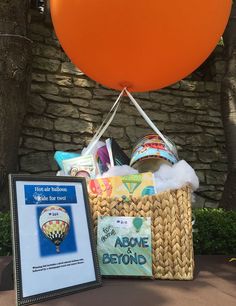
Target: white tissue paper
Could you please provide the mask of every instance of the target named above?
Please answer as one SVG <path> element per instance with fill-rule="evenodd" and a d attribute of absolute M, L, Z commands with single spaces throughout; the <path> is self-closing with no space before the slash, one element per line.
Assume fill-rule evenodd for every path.
<path fill-rule="evenodd" d="M 116 166 L 112 167 L 106 172 L 101 176 L 100 177 L 106 178 L 108 177 L 121 176 L 137 174 L 138 172 L 138 171 L 127 165 L 123 165 L 121 166 Z M 97 178 L 99 178 L 98 176 Z"/>
<path fill-rule="evenodd" d="M 70 176 L 67 174 L 62 170 L 61 170 L 57 172 L 56 175 L 57 176 Z"/>
<path fill-rule="evenodd" d="M 95 156 L 97 152 L 97 150 L 101 147 L 105 146 L 105 142 L 99 141 L 97 143 L 90 152 L 89 154 L 93 155 Z M 84 147 L 82 151 L 81 152 L 82 157 L 85 153 L 87 149 L 87 147 Z"/>
<path fill-rule="evenodd" d="M 154 173 L 155 183 L 156 187 L 156 191 L 157 193 L 168 190 L 173 189 L 177 189 L 182 187 L 188 184 L 192 186 L 193 191 L 197 190 L 199 186 L 199 180 L 194 170 L 186 161 L 182 160 L 171 166 L 164 164 L 160 166 L 159 170 Z"/>

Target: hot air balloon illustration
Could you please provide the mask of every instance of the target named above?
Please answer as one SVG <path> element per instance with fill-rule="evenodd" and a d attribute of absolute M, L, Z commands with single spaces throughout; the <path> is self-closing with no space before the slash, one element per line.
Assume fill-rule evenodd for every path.
<path fill-rule="evenodd" d="M 136 230 L 136 232 L 139 232 L 143 224 L 143 219 L 139 217 L 135 217 L 133 220 L 133 224 Z"/>
<path fill-rule="evenodd" d="M 40 217 L 39 218 L 39 224 L 42 231 L 47 238 L 55 244 L 56 248 L 56 252 L 59 253 L 60 251 L 60 245 L 67 235 L 70 227 L 70 218 L 68 214 L 64 208 L 54 205 L 53 206 L 49 206 L 44 209 L 41 213 Z"/>
<path fill-rule="evenodd" d="M 92 193 L 105 196 L 111 196 L 112 192 L 112 185 L 109 178 L 100 178 L 98 179 L 90 180 L 89 184 L 89 188 Z"/>
<path fill-rule="evenodd" d="M 129 196 L 133 196 L 132 195 L 134 192 L 142 182 L 142 175 L 138 174 L 137 175 L 133 175 L 123 176 L 122 178 L 122 182 L 128 191 L 129 192 Z"/>

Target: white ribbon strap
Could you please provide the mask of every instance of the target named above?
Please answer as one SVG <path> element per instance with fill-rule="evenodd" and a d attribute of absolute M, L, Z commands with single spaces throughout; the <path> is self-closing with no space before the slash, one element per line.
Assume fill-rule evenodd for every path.
<path fill-rule="evenodd" d="M 99 128 L 93 137 L 88 146 L 84 152 L 84 156 L 85 155 L 91 154 L 90 153 L 99 140 L 106 130 L 114 118 L 114 116 L 115 116 L 120 104 L 120 100 L 124 93 L 125 89 L 123 89 L 115 102 L 112 107 L 110 111 L 107 115 Z"/>
<path fill-rule="evenodd" d="M 175 146 L 167 139 L 165 137 L 160 131 L 154 124 L 150 119 L 146 113 L 143 110 L 134 98 L 126 88 L 125 90 L 126 94 L 127 94 L 131 101 L 134 105 L 140 114 L 144 119 L 149 126 L 153 129 L 156 134 L 160 136 L 160 137 L 169 148 L 169 150 L 177 154 L 177 152 Z"/>

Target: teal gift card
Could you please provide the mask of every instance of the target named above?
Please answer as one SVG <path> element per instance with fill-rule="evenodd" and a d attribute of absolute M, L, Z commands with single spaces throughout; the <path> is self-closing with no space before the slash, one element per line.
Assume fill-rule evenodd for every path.
<path fill-rule="evenodd" d="M 137 276 L 152 276 L 152 257 L 151 234 L 151 218 L 135 217 L 120 217 L 100 216 L 98 219 L 98 229 L 97 238 L 98 254 L 101 273 L 102 275 Z"/>

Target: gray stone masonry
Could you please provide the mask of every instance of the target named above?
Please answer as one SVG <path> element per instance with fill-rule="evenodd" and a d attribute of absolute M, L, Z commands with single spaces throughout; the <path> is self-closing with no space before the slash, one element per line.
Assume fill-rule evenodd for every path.
<path fill-rule="evenodd" d="M 116 99 L 118 92 L 105 88 L 88 78 L 77 68 L 71 63 L 63 51 L 53 31 L 52 25 L 43 22 L 43 17 L 39 12 L 33 11 L 30 29 L 30 36 L 33 41 L 33 67 L 31 91 L 31 101 L 24 122 L 21 139 L 19 155 L 19 170 L 26 173 L 45 174 L 54 174 L 58 169 L 53 157 L 55 150 L 72 151 L 78 151 L 87 145 Z M 213 54 L 211 64 L 211 80 L 196 80 L 191 76 L 167 88 L 154 92 L 134 94 L 138 101 L 159 129 L 176 143 L 180 158 L 189 162 L 198 174 L 201 183 L 194 205 L 198 207 L 216 207 L 221 196 L 227 171 L 227 163 L 224 134 L 222 126 L 220 108 L 220 82 L 225 70 L 221 49 L 217 48 Z M 104 137 L 114 137 L 127 153 L 130 154 L 132 147 L 139 137 L 143 136 L 151 131 L 127 98 L 124 98 L 118 113 Z"/>

